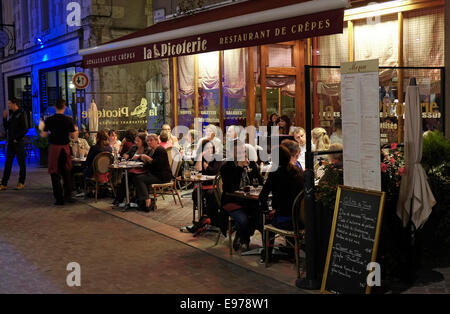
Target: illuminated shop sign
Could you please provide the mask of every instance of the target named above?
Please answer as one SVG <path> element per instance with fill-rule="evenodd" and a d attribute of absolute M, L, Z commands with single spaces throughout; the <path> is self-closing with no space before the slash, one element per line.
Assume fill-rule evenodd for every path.
<path fill-rule="evenodd" d="M 214 32 L 154 43 L 83 56 L 83 68 L 89 68 L 107 66 L 165 58 L 223 50 L 241 48 L 245 47 L 269 44 L 326 35 L 334 34 L 343 32 L 343 19 L 344 11 L 342 9 L 307 15 L 254 25 L 216 32 Z"/>

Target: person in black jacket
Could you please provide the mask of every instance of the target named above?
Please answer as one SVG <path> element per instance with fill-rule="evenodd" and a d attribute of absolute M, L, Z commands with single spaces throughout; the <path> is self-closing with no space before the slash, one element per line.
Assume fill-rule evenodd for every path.
<path fill-rule="evenodd" d="M 8 107 L 10 112 L 8 121 L 8 110 L 5 110 L 3 114 L 3 124 L 7 133 L 8 142 L 6 159 L 3 177 L 0 187 L 0 190 L 6 190 L 7 186 L 9 180 L 14 159 L 17 155 L 17 160 L 20 168 L 19 179 L 16 189 L 19 190 L 23 189 L 26 177 L 26 156 L 24 142 L 24 138 L 28 131 L 28 121 L 27 116 L 23 109 L 19 107 L 16 99 L 10 99 L 8 102 Z"/>
<path fill-rule="evenodd" d="M 268 177 L 259 196 L 260 209 L 264 212 L 269 212 L 267 203 L 270 192 L 272 194 L 272 210 L 269 214 L 269 217 L 273 217 L 270 224 L 278 228 L 286 230 L 293 230 L 292 217 L 292 208 L 293 202 L 299 193 L 303 190 L 304 186 L 302 171 L 291 162 L 291 155 L 288 149 L 283 144 L 279 148 L 279 161 L 277 170 L 269 173 Z M 265 257 L 265 253 L 261 252 L 261 261 L 263 261 Z M 273 240 L 271 240 L 271 248 L 273 245 Z M 270 248 L 269 256 L 271 257 L 271 250 Z M 274 235 L 270 235 L 271 239 Z"/>
<path fill-rule="evenodd" d="M 150 199 L 148 191 L 148 185 L 166 183 L 171 181 L 173 177 L 168 157 L 168 153 L 163 147 L 159 145 L 157 134 L 149 134 L 147 137 L 147 144 L 153 151 L 151 156 L 144 154 L 140 155 L 140 160 L 144 162 L 147 173 L 135 175 L 133 181 L 136 189 L 136 193 L 138 204 L 142 210 L 147 212 L 156 210 L 156 199 Z"/>
<path fill-rule="evenodd" d="M 201 148 L 197 152 L 197 156 L 194 158 L 195 162 L 195 169 L 200 172 L 204 175 L 210 176 L 214 176 L 218 174 L 221 166 L 222 162 L 215 159 L 215 154 L 216 152 L 214 143 L 208 139 L 204 139 L 201 143 Z M 214 225 L 217 219 L 217 203 L 214 194 L 214 189 L 212 180 L 210 181 L 206 181 L 202 183 L 203 199 L 203 217 L 199 219 L 201 221 L 207 217 L 211 218 Z M 195 208 L 197 208 L 197 187 L 194 187 L 192 194 L 192 198 Z"/>
<path fill-rule="evenodd" d="M 93 162 L 96 156 L 101 153 L 103 152 L 107 152 L 112 153 L 112 149 L 108 141 L 108 135 L 106 131 L 105 130 L 101 130 L 97 133 L 96 138 L 96 144 L 90 148 L 90 149 L 85 161 L 86 167 L 84 174 L 86 178 L 90 178 L 94 175 L 93 170 Z"/>
<path fill-rule="evenodd" d="M 135 145 L 130 148 L 129 151 L 124 154 L 124 158 L 127 160 L 131 160 L 135 161 L 142 162 L 141 155 L 151 155 L 152 151 L 148 146 L 146 139 L 146 134 L 142 132 L 137 134 L 136 138 L 134 139 Z M 126 184 L 125 173 L 122 177 L 121 183 L 117 191 L 116 197 L 112 205 L 118 205 L 124 201 L 126 194 Z M 136 167 L 128 170 L 128 180 L 132 182 L 134 177 L 140 174 L 144 174 L 148 171 L 142 167 Z M 141 205 L 139 209 L 145 210 L 145 208 Z"/>
<path fill-rule="evenodd" d="M 246 185 L 251 185 L 254 178 L 262 185 L 263 180 L 259 172 L 258 165 L 254 162 L 249 162 L 246 156 L 244 144 L 238 140 L 234 140 L 234 155 L 232 159 L 225 162 L 220 170 L 223 184 L 223 192 L 221 202 L 222 208 L 235 220 L 237 231 L 233 246 L 236 251 L 240 249 L 244 251 L 248 250 L 250 239 L 256 229 L 261 229 L 258 223 L 258 203 L 253 201 L 247 201 L 242 199 L 238 199 L 229 194 L 239 190 Z"/>

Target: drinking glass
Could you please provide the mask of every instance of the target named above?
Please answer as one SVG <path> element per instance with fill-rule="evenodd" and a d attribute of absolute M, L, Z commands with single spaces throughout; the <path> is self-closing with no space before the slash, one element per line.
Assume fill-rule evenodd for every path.
<path fill-rule="evenodd" d="M 259 184 L 259 180 L 257 178 L 253 178 L 252 183 L 252 184 L 255 189 L 258 188 Z"/>

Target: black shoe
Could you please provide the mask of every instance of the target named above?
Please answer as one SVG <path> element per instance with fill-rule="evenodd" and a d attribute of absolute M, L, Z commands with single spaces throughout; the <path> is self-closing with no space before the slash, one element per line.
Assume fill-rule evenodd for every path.
<path fill-rule="evenodd" d="M 152 200 L 150 206 L 148 207 L 148 211 L 155 211 L 157 209 L 156 202 L 157 201 Z"/>
<path fill-rule="evenodd" d="M 55 200 L 54 205 L 59 206 L 63 206 L 64 205 L 64 201 L 56 201 Z"/>
<path fill-rule="evenodd" d="M 75 203 L 76 201 L 76 200 L 72 198 L 65 199 L 65 202 L 68 203 Z"/>

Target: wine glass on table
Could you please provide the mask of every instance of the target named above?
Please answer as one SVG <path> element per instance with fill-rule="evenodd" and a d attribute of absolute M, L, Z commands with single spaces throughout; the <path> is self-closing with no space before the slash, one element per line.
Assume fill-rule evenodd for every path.
<path fill-rule="evenodd" d="M 259 185 L 259 181 L 258 178 L 253 178 L 252 183 L 252 187 L 253 185 L 254 189 L 257 189 Z"/>

